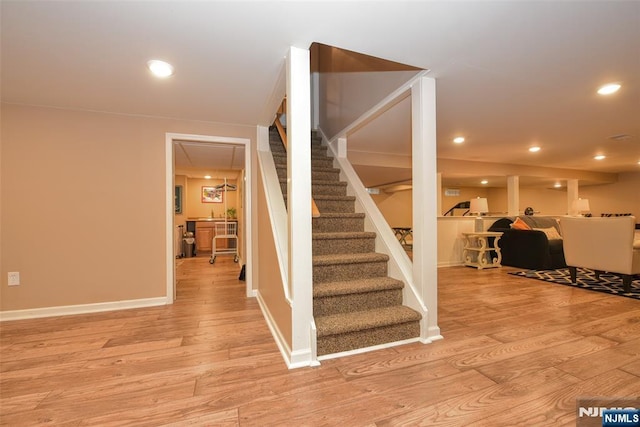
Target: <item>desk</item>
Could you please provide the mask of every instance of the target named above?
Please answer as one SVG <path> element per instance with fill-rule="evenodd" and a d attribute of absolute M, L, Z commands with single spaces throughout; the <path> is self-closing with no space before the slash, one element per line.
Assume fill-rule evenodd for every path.
<path fill-rule="evenodd" d="M 403 247 L 407 246 L 411 246 L 411 244 L 407 243 L 406 238 L 412 235 L 412 228 L 408 227 L 393 227 L 393 229 L 395 236 L 396 236 Z"/>
<path fill-rule="evenodd" d="M 465 237 L 465 245 L 463 251 L 464 265 L 471 266 L 480 269 L 486 268 L 501 267 L 501 261 L 502 257 L 500 248 L 497 244 L 503 232 L 465 232 L 461 234 Z M 495 237 L 492 247 L 488 245 L 488 237 Z M 495 251 L 496 257 L 491 260 L 491 251 Z"/>

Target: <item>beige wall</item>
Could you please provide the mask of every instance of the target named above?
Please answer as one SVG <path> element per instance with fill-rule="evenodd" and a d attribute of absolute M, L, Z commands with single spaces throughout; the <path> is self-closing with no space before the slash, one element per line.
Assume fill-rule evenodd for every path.
<path fill-rule="evenodd" d="M 372 198 L 385 218 L 390 227 L 412 227 L 412 190 L 404 190 L 391 193 L 386 193 L 382 192 L 377 195 L 372 195 Z"/>
<path fill-rule="evenodd" d="M 496 209 L 489 199 L 489 193 L 487 188 L 454 187 L 460 191 L 460 196 L 445 196 L 446 187 L 442 189 L 442 204 L 441 208 L 442 210 L 441 215 L 443 215 L 454 206 L 461 202 L 469 201 L 473 198 L 481 197 L 488 199 L 488 207 L 492 212 Z M 461 216 L 468 210 L 462 209 L 455 209 L 453 212 L 454 216 Z"/>
<path fill-rule="evenodd" d="M 325 135 L 330 139 L 395 90 L 416 75 L 417 71 L 365 71 L 363 72 L 321 72 L 319 80 L 319 102 L 320 108 L 319 115 Z"/>
<path fill-rule="evenodd" d="M 255 127 L 232 126 L 208 122 L 198 122 L 2 104 L 1 213 L 0 307 L 1 311 L 163 297 L 166 293 L 165 252 L 165 132 L 248 138 L 255 142 Z M 20 271 L 22 285 L 8 288 L 7 271 Z"/>
<path fill-rule="evenodd" d="M 257 262 L 257 279 L 260 296 L 281 336 L 286 342 L 289 348 L 292 349 L 292 310 L 285 297 L 284 286 L 275 247 L 275 243 L 269 215 L 257 215 L 259 250 Z M 257 212 L 268 212 L 267 204 L 261 174 L 257 172 Z"/>
<path fill-rule="evenodd" d="M 609 185 L 582 187 L 579 190 L 579 197 L 589 199 L 591 211 L 594 216 L 599 216 L 603 213 L 632 213 L 636 218 L 636 222 L 640 224 L 640 172 L 627 173 L 619 174 L 619 179 L 617 183 Z"/>
<path fill-rule="evenodd" d="M 580 197 L 589 199 L 592 214 L 599 217 L 603 212 L 614 213 L 633 213 L 640 224 L 640 172 L 620 174 L 617 182 L 612 184 L 580 187 L 579 192 Z M 567 215 L 567 196 L 566 189 L 520 188 L 520 213 L 527 207 L 533 207 L 538 215 Z M 391 227 L 411 226 L 412 193 L 411 190 L 390 193 L 383 193 L 371 196 Z M 466 201 L 476 197 L 486 197 L 490 212 L 495 216 L 506 215 L 507 209 L 507 189 L 501 188 L 455 187 L 461 191 L 459 196 L 450 197 L 444 195 L 445 188 L 442 189 L 442 214 L 459 202 Z M 456 210 L 456 215 L 462 215 L 463 210 Z"/>
<path fill-rule="evenodd" d="M 603 213 L 633 213 L 640 223 L 640 172 L 619 174 L 618 181 L 610 184 L 587 186 L 581 186 L 578 191 L 580 197 L 589 199 L 591 211 L 594 216 L 599 216 Z M 568 206 L 566 189 L 559 190 L 551 189 L 520 188 L 520 212 L 523 212 L 525 208 L 531 206 L 539 215 L 566 215 L 568 211 Z M 490 210 L 494 212 L 507 212 L 507 192 L 505 188 L 500 189 L 496 188 L 489 191 L 487 196 Z"/>

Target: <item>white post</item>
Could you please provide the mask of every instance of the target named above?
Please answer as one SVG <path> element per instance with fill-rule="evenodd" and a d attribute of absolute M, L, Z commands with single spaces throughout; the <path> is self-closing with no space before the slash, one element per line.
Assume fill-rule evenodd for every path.
<path fill-rule="evenodd" d="M 291 46 L 287 56 L 287 112 L 286 116 L 287 122 L 288 219 L 289 263 L 289 281 L 291 285 L 292 309 L 292 332 L 291 367 L 311 364 L 311 344 L 310 329 L 313 311 L 312 298 L 312 258 L 311 183 L 311 153 L 310 60 L 309 51 Z"/>
<path fill-rule="evenodd" d="M 579 181 L 576 179 L 568 179 L 567 182 L 567 210 L 568 214 L 573 216 L 578 215 L 579 212 L 577 210 L 574 203 L 579 197 Z"/>
<path fill-rule="evenodd" d="M 422 77 L 411 87 L 412 107 L 412 163 L 413 185 L 412 191 L 413 199 L 413 277 L 415 286 L 420 290 L 423 302 L 427 309 L 427 319 L 422 324 L 427 326 L 421 332 L 422 341 L 441 338 L 440 331 L 437 320 L 437 213 L 438 205 L 436 163 L 436 94 L 435 79 Z"/>
<path fill-rule="evenodd" d="M 508 216 L 515 216 L 519 215 L 519 180 L 519 176 L 507 176 L 507 186 L 508 208 Z"/>

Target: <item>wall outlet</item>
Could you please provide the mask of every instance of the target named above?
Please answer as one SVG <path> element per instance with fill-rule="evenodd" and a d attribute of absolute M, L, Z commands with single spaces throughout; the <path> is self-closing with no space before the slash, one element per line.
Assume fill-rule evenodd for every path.
<path fill-rule="evenodd" d="M 19 272 L 8 272 L 8 285 L 11 286 L 15 286 L 20 285 L 20 276 Z"/>

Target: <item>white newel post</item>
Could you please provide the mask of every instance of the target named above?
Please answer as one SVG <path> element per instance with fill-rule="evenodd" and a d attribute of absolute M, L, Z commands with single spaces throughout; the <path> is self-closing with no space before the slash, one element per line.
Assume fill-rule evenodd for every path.
<path fill-rule="evenodd" d="M 519 216 L 519 176 L 507 176 L 507 186 L 508 208 L 508 216 Z"/>
<path fill-rule="evenodd" d="M 575 202 L 579 197 L 579 179 L 568 179 L 567 182 L 567 209 L 568 215 L 575 216 L 579 213 L 576 207 Z"/>
<path fill-rule="evenodd" d="M 289 281 L 291 285 L 292 309 L 292 332 L 291 367 L 309 365 L 311 361 L 311 340 L 310 327 L 312 320 L 312 253 L 311 190 L 311 137 L 310 58 L 308 50 L 290 47 L 286 60 L 287 94 L 287 132 L 288 146 L 287 150 L 288 200 Z"/>
<path fill-rule="evenodd" d="M 412 162 L 413 184 L 412 194 L 413 198 L 413 279 L 416 286 L 420 291 L 422 300 L 428 311 L 426 320 L 422 324 L 421 337 L 423 341 L 441 338 L 437 320 L 437 208 L 438 204 L 436 162 L 436 97 L 435 78 L 422 77 L 411 87 L 412 107 Z"/>

